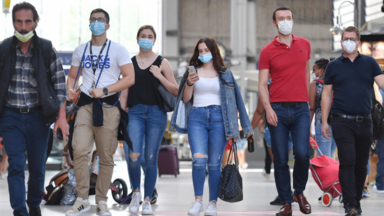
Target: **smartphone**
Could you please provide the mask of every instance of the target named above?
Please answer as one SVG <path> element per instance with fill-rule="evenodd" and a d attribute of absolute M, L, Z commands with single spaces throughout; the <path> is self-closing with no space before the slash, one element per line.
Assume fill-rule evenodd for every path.
<path fill-rule="evenodd" d="M 56 132 L 57 138 L 57 139 L 62 140 L 63 140 L 63 136 L 62 132 L 60 128 L 57 128 L 57 132 L 56 130 L 57 134 Z"/>
<path fill-rule="evenodd" d="M 248 151 L 250 152 L 254 152 L 254 140 L 252 136 L 248 138 Z"/>
<path fill-rule="evenodd" d="M 190 72 L 197 73 L 197 72 L 194 66 L 188 66 L 188 71 Z"/>

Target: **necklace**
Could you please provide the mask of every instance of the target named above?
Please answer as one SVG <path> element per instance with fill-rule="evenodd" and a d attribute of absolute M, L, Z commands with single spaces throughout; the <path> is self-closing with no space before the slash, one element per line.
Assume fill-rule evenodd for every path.
<path fill-rule="evenodd" d="M 143 56 L 142 58 L 140 54 L 141 61 L 140 59 L 141 64 L 145 64 L 151 57 L 151 56 L 144 60 Z"/>

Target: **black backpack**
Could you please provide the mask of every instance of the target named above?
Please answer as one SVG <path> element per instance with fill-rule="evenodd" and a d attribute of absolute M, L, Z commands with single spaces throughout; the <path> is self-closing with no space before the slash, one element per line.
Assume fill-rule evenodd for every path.
<path fill-rule="evenodd" d="M 373 139 L 376 140 L 383 139 L 384 137 L 384 107 L 376 99 L 374 89 L 372 89 L 372 108 L 371 112 L 373 125 Z"/>
<path fill-rule="evenodd" d="M 51 85 L 54 88 L 54 84 L 51 78 L 51 72 L 50 68 L 51 62 L 51 56 L 53 48 L 52 46 L 52 42 L 48 40 L 40 38 L 39 37 L 39 41 L 42 51 L 43 59 L 46 70 L 46 73 L 48 81 Z M 5 62 L 6 60 L 7 62 L 9 52 L 10 50 L 12 41 L 14 37 L 10 37 L 3 40 L 0 45 L 0 71 L 1 73 Z"/>

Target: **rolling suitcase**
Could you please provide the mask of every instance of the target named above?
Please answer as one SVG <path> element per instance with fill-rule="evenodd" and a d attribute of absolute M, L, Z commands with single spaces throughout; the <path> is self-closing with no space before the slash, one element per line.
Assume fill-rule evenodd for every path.
<path fill-rule="evenodd" d="M 159 151 L 158 162 L 158 172 L 159 176 L 168 174 L 171 175 L 175 175 L 176 178 L 179 173 L 180 175 L 179 168 L 179 161 L 176 147 L 171 145 L 162 145 Z"/>

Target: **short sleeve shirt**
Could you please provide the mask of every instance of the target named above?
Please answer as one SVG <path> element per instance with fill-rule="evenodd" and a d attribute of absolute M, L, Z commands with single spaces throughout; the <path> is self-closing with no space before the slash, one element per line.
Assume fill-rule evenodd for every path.
<path fill-rule="evenodd" d="M 270 102 L 309 102 L 308 96 L 307 77 L 306 66 L 307 62 L 310 58 L 311 49 L 309 41 L 306 39 L 292 35 L 293 39 L 290 47 L 287 45 L 279 42 L 276 35 L 275 39 L 262 49 L 259 59 L 259 69 L 269 69 L 272 80 L 270 87 Z"/>
<path fill-rule="evenodd" d="M 375 77 L 382 74 L 382 72 L 376 60 L 370 56 L 359 54 L 352 63 L 349 58 L 346 58 L 342 55 L 338 58 L 330 62 L 326 68 L 324 82 L 325 85 L 333 85 L 334 96 L 331 108 L 331 113 L 338 114 L 343 114 L 357 116 L 367 116 L 371 114 L 372 102 L 372 90 Z"/>
<path fill-rule="evenodd" d="M 90 90 L 93 81 L 96 83 L 101 71 L 102 67 L 104 66 L 101 76 L 96 88 L 102 88 L 107 87 L 117 82 L 119 78 L 120 74 L 120 67 L 126 64 L 132 63 L 129 53 L 125 47 L 118 43 L 112 41 L 110 46 L 108 56 L 106 56 L 108 48 L 109 39 L 103 51 L 100 56 L 100 60 L 97 68 L 95 74 L 94 74 L 91 63 L 90 50 L 90 44 L 89 42 L 80 45 L 76 48 L 73 54 L 72 61 L 73 66 L 79 67 L 86 44 L 88 43 L 88 45 L 82 65 L 83 69 L 82 74 L 83 79 L 81 89 L 81 91 L 91 97 L 88 91 Z M 92 50 L 94 65 L 95 65 L 102 46 L 96 46 L 92 45 Z"/>

